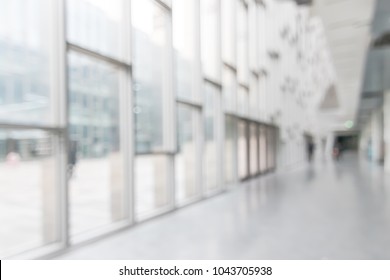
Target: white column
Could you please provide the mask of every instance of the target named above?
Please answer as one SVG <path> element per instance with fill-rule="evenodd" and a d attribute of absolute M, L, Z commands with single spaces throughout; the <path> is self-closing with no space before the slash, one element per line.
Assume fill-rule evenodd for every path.
<path fill-rule="evenodd" d="M 332 132 L 328 133 L 326 139 L 325 154 L 325 158 L 329 160 L 332 159 L 332 153 L 335 140 L 335 136 Z"/>
<path fill-rule="evenodd" d="M 371 119 L 371 124 L 372 130 L 371 128 L 372 149 L 372 161 L 377 162 L 381 162 L 383 159 L 383 125 L 382 112 L 382 108 L 381 108 L 373 112 Z"/>
<path fill-rule="evenodd" d="M 385 171 L 390 172 L 390 91 L 386 91 L 384 94 L 384 104 L 383 108 L 384 116 L 383 123 L 384 121 L 384 144 L 385 148 L 384 163 Z"/>
<path fill-rule="evenodd" d="M 363 159 L 367 159 L 368 157 L 368 149 L 369 143 L 371 139 L 371 122 L 369 122 L 365 124 L 361 131 L 360 139 L 359 144 L 359 156 Z"/>

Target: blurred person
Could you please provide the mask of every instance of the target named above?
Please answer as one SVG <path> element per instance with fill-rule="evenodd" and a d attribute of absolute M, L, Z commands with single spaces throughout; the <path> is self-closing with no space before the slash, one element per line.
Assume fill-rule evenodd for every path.
<path fill-rule="evenodd" d="M 68 175 L 69 179 L 73 177 L 75 167 L 77 163 L 77 153 L 78 147 L 77 149 L 78 144 L 76 140 L 70 140 L 70 142 L 68 152 Z"/>
<path fill-rule="evenodd" d="M 20 153 L 14 152 L 16 151 L 12 151 L 8 153 L 6 157 L 6 162 L 9 164 L 14 166 L 18 165 L 21 160 L 21 158 L 19 154 Z"/>
<path fill-rule="evenodd" d="M 308 161 L 310 162 L 312 161 L 315 149 L 315 143 L 314 145 L 313 141 L 309 141 L 307 144 L 307 151 Z"/>
<path fill-rule="evenodd" d="M 337 141 L 334 146 L 333 149 L 333 158 L 338 161 L 340 159 L 342 152 L 342 146 L 340 142 L 338 141 Z"/>

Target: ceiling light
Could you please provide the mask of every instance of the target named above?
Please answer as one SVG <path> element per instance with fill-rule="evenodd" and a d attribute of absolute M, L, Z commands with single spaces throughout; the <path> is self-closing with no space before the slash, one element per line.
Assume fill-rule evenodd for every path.
<path fill-rule="evenodd" d="M 347 129 L 351 129 L 354 125 L 354 122 L 350 120 L 349 120 L 345 122 L 344 125 Z"/>

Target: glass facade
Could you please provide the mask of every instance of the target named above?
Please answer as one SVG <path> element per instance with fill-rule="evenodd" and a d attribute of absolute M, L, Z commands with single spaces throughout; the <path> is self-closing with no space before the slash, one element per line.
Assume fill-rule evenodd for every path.
<path fill-rule="evenodd" d="M 70 200 L 71 234 L 76 234 L 109 224 L 113 221 L 123 219 L 125 215 L 123 205 L 123 166 L 121 155 L 119 105 L 119 71 L 110 64 L 70 51 L 68 58 L 69 102 L 69 134 L 70 145 L 68 154 L 69 162 L 68 169 Z M 94 201 L 90 201 L 90 193 L 95 193 Z"/>
<path fill-rule="evenodd" d="M 149 153 L 155 151 L 162 151 L 167 147 L 166 132 L 164 128 L 167 121 L 166 106 L 169 88 L 168 82 L 170 77 L 167 70 L 170 66 L 169 59 L 170 46 L 169 45 L 169 19 L 167 11 L 164 8 L 150 0 L 133 0 L 132 4 L 133 36 L 133 65 L 134 69 L 133 74 L 133 87 L 135 102 L 134 106 L 136 137 L 136 149 L 137 153 Z"/>
<path fill-rule="evenodd" d="M 54 135 L 41 130 L 29 129 L 18 130 L 10 129 L 0 129 L 0 222 L 3 226 L 0 232 L 0 256 L 7 256 L 37 247 L 47 245 L 59 241 L 58 212 L 56 206 L 58 195 L 57 185 L 58 169 L 56 158 L 58 154 L 57 139 Z"/>
<path fill-rule="evenodd" d="M 248 157 L 249 153 L 248 146 L 249 139 L 248 134 L 248 124 L 245 120 L 240 120 L 238 123 L 238 170 L 239 178 L 242 180 L 248 177 L 249 174 L 248 169 L 249 164 Z"/>
<path fill-rule="evenodd" d="M 258 169 L 258 134 L 257 129 L 258 131 L 258 125 L 255 123 L 250 123 L 249 130 L 249 147 L 250 151 L 249 155 L 250 169 L 250 175 L 252 176 L 257 174 L 259 170 Z"/>
<path fill-rule="evenodd" d="M 201 58 L 203 74 L 207 77 L 215 81 L 220 81 L 221 77 L 221 62 L 220 39 L 221 35 L 220 30 L 220 0 L 200 0 L 200 9 L 201 45 Z"/>
<path fill-rule="evenodd" d="M 184 203 L 200 195 L 201 193 L 199 178 L 200 178 L 199 169 L 200 138 L 198 132 L 200 128 L 200 114 L 199 110 L 188 105 L 182 104 L 178 104 L 177 111 L 177 146 L 178 150 L 175 156 L 175 177 L 176 199 L 177 203 Z"/>
<path fill-rule="evenodd" d="M 42 1 L 39 6 L 32 0 L 5 0 L 1 2 L 2 7 L 0 10 L 0 122 L 20 124 L 27 124 L 50 125 L 53 121 L 51 113 L 52 109 L 50 105 L 52 100 L 50 89 L 51 68 L 50 45 L 50 26 L 46 23 L 50 16 L 49 1 Z"/>
<path fill-rule="evenodd" d="M 170 188 L 173 182 L 170 181 L 171 166 L 170 157 L 166 155 L 152 154 L 146 154 L 144 155 L 139 155 L 135 157 L 135 170 L 134 174 L 135 196 L 135 212 L 137 220 L 141 220 L 152 215 L 156 212 L 167 207 L 171 199 L 170 194 Z"/>
<path fill-rule="evenodd" d="M 222 58 L 224 62 L 232 66 L 236 66 L 237 56 L 237 43 L 236 45 L 237 31 L 236 27 L 237 21 L 236 10 L 237 4 L 237 0 L 222 0 L 221 3 L 221 18 L 222 24 L 221 28 L 222 54 Z"/>
<path fill-rule="evenodd" d="M 226 112 L 228 112 L 232 113 L 236 112 L 237 100 L 237 90 L 236 73 L 235 69 L 230 68 L 232 67 L 225 66 L 223 70 L 223 90 L 224 108 Z"/>
<path fill-rule="evenodd" d="M 205 90 L 204 119 L 204 139 L 203 168 L 204 188 L 207 192 L 215 190 L 219 187 L 219 179 L 218 177 L 219 173 L 218 166 L 219 168 L 218 159 L 219 146 L 218 113 L 218 105 L 220 101 L 220 90 L 212 84 L 206 82 L 204 90 Z"/>
<path fill-rule="evenodd" d="M 237 182 L 237 159 L 238 155 L 237 146 L 237 118 L 230 115 L 225 115 L 225 140 L 224 144 L 225 150 L 224 155 L 225 181 L 226 184 L 231 184 Z"/>
<path fill-rule="evenodd" d="M 261 6 L 237 0 L 183 0 L 161 1 L 149 0 L 113 1 L 87 0 L 44 0 L 38 5 L 32 0 L 4 0 L 0 14 L 0 222 L 5 227 L 0 233 L 0 257 L 10 257 L 31 250 L 35 252 L 52 252 L 136 223 L 141 220 L 152 217 L 234 186 L 240 181 L 276 168 L 278 131 L 274 125 L 261 123 L 259 118 L 261 103 L 258 81 L 260 76 L 256 69 L 249 69 L 249 44 L 258 44 L 249 40 L 250 19 L 262 13 L 248 13 Z"/>
<path fill-rule="evenodd" d="M 101 1 L 87 0 L 66 0 L 67 14 L 67 37 L 69 42 L 76 44 L 82 47 L 87 48 L 112 57 L 121 58 L 123 45 L 121 33 L 121 26 L 123 19 L 123 5 L 122 0 Z"/>
<path fill-rule="evenodd" d="M 237 76 L 239 83 L 246 85 L 249 83 L 249 36 L 249 32 L 248 27 L 249 23 L 248 16 L 248 8 L 247 4 L 243 1 L 238 1 L 237 8 Z"/>
<path fill-rule="evenodd" d="M 175 75 L 174 77 L 177 97 L 191 101 L 200 101 L 200 95 L 194 90 L 197 85 L 197 72 L 196 72 L 198 65 L 197 63 L 198 49 L 196 40 L 199 33 L 196 27 L 198 13 L 196 12 L 199 8 L 199 4 L 198 1 L 192 0 L 173 0 L 173 6 L 174 8 L 172 12 L 173 28 L 173 37 L 174 59 Z"/>
<path fill-rule="evenodd" d="M 266 127 L 261 125 L 259 129 L 259 169 L 260 173 L 263 173 L 267 171 L 267 132 Z"/>

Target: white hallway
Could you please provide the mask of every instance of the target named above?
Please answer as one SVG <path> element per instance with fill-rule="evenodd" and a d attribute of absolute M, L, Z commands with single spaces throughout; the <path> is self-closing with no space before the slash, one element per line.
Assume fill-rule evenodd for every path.
<path fill-rule="evenodd" d="M 383 174 L 383 168 L 358 159 L 355 154 L 347 154 L 338 162 L 323 162 L 285 173 L 270 174 L 241 184 L 234 189 L 223 194 L 140 224 L 131 228 L 89 244 L 73 248 L 56 258 L 63 259 L 390 259 L 390 175 Z"/>

